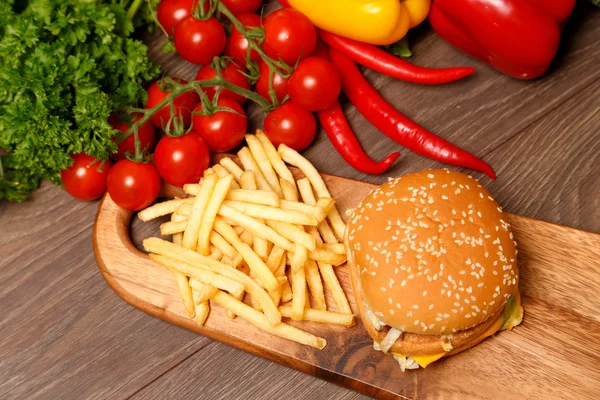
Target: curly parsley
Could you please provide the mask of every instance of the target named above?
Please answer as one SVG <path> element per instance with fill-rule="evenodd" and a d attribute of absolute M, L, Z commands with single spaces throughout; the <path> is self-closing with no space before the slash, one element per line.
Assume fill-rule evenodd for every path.
<path fill-rule="evenodd" d="M 145 101 L 146 93 L 142 85 L 159 74 L 159 68 L 152 63 L 147 54 L 147 47 L 133 36 L 135 27 L 144 25 L 152 16 L 152 6 L 156 0 L 146 3 L 136 0 L 127 6 L 128 1 L 42 0 L 19 1 L 5 0 L 0 3 L 0 118 L 0 148 L 9 154 L 0 156 L 0 199 L 23 201 L 45 178 L 60 185 L 60 171 L 73 163 L 69 155 L 83 152 L 100 159 L 107 159 L 116 149 L 111 137 L 116 133 L 106 120 L 111 113 Z M 127 14 L 137 14 L 136 19 L 132 21 Z"/>

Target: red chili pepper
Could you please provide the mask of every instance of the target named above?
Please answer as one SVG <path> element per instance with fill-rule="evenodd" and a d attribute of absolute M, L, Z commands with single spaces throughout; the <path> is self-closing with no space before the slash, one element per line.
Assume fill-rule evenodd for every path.
<path fill-rule="evenodd" d="M 347 163 L 357 170 L 367 174 L 381 174 L 386 172 L 400 155 L 400 152 L 394 152 L 380 162 L 376 162 L 365 153 L 350 126 L 338 101 L 327 109 L 317 113 L 320 122 L 332 144 Z"/>
<path fill-rule="evenodd" d="M 445 163 L 464 167 L 483 172 L 495 180 L 497 176 L 489 165 L 473 155 L 442 139 L 414 122 L 402 114 L 383 98 L 366 80 L 354 62 L 337 50 L 329 48 L 329 60 L 336 66 L 341 78 L 343 91 L 352 103 L 364 117 L 387 136 L 400 144 L 417 153 Z"/>
<path fill-rule="evenodd" d="M 467 67 L 443 68 L 429 68 L 417 66 L 401 59 L 387 52 L 376 46 L 346 38 L 322 30 L 318 30 L 319 36 L 330 46 L 338 50 L 346 56 L 358 63 L 376 71 L 397 79 L 415 83 L 426 84 L 441 84 L 456 81 L 472 74 L 476 71 L 475 68 Z"/>

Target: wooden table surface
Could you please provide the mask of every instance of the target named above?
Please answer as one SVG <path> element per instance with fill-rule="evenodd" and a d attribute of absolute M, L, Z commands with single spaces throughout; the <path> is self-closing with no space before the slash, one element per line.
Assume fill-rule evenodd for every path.
<path fill-rule="evenodd" d="M 97 203 L 78 202 L 54 186 L 46 183 L 24 204 L 0 202 L 0 398 L 22 398 L 77 399 L 81 398 L 140 399 L 184 398 L 305 399 L 357 399 L 365 396 L 242 352 L 148 316 L 125 303 L 106 284 L 98 270 L 93 256 L 91 234 Z M 428 28 L 421 29 L 413 43 L 414 63 L 427 66 L 474 65 L 479 69 L 476 75 L 458 83 L 441 86 L 422 86 L 401 82 L 367 71 L 368 79 L 390 100 L 408 116 L 447 139 L 483 158 L 494 167 L 499 177 L 495 183 L 477 173 L 507 211 L 594 232 L 600 231 L 600 10 L 582 2 L 566 30 L 564 43 L 549 75 L 533 82 L 515 81 L 452 49 Z M 387 178 L 361 175 L 347 166 L 320 131 L 317 142 L 305 153 L 322 172 L 382 183 Z M 344 102 L 344 108 L 364 147 L 377 159 L 398 147 L 367 123 L 352 106 Z M 403 150 L 401 160 L 387 176 L 395 176 L 442 165 Z M 167 72 L 190 78 L 198 68 L 184 63 L 175 56 L 163 55 L 155 43 L 153 53 Z M 150 234 L 150 227 L 135 223 L 131 231 L 137 239 Z M 262 113 L 251 109 L 254 126 L 262 124 Z"/>

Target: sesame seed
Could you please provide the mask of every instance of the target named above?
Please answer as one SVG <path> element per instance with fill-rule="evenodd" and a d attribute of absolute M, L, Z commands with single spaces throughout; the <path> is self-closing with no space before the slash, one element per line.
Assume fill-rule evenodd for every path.
<path fill-rule="evenodd" d="M 432 310 L 434 308 L 434 304 L 430 304 L 432 305 L 429 305 L 429 310 Z"/>
<path fill-rule="evenodd" d="M 418 326 L 420 321 L 418 320 L 417 320 L 414 322 L 415 327 L 417 324 Z"/>

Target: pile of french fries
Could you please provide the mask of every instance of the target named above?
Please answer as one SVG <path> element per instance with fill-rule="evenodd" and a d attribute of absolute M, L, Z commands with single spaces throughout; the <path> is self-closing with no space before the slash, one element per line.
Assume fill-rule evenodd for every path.
<path fill-rule="evenodd" d="M 171 213 L 171 221 L 160 225 L 161 236 L 172 235 L 172 242 L 153 237 L 144 240 L 143 245 L 154 261 L 172 271 L 187 313 L 201 325 L 206 322 L 212 303 L 225 307 L 230 318 L 240 317 L 271 334 L 320 349 L 326 346 L 326 340 L 282 322 L 282 316 L 297 321 L 309 321 L 354 326 L 354 316 L 333 268 L 347 262 L 343 242 L 345 225 L 322 178 L 313 165 L 296 151 L 284 145 L 276 149 L 263 132 L 259 131 L 254 135 L 246 135 L 247 146 L 237 153 L 243 168 L 229 158 L 222 158 L 218 164 L 207 170 L 199 183 L 184 185 L 184 191 L 191 197 L 169 200 L 149 207 L 137 215 L 145 222 Z M 324 293 L 324 287 L 331 292 L 337 311 L 328 311 Z M 286 163 L 298 168 L 306 177 L 296 181 Z"/>

